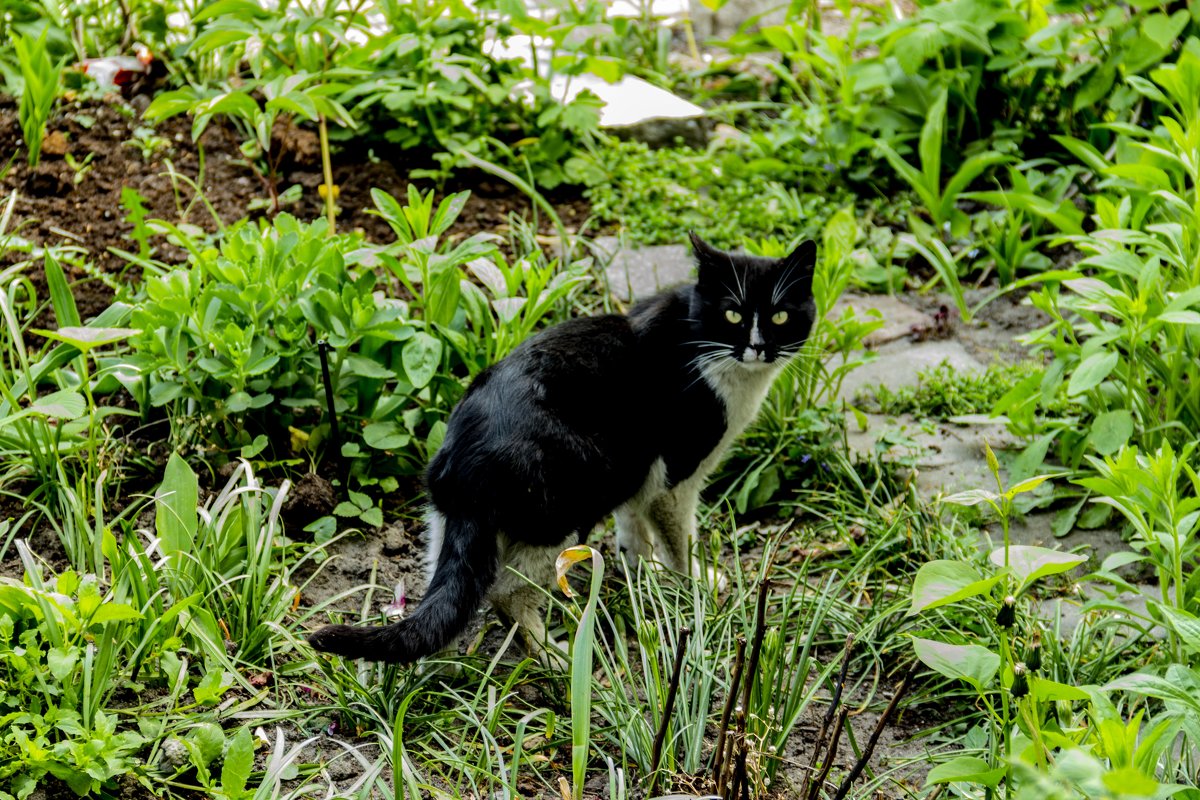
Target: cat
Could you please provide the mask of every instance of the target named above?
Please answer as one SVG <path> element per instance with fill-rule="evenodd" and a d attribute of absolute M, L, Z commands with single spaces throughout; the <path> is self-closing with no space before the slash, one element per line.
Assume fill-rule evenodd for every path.
<path fill-rule="evenodd" d="M 729 446 L 756 415 L 775 377 L 804 345 L 816 315 L 811 286 L 816 256 L 815 244 L 806 240 L 782 260 L 721 251 L 691 234 L 698 280 L 637 303 L 627 314 L 574 319 L 546 328 L 478 375 L 450 416 L 445 440 L 427 468 L 429 588 L 415 612 L 395 623 L 376 627 L 326 626 L 308 636 L 314 649 L 367 660 L 408 663 L 446 648 L 464 628 L 483 600 L 523 629 L 528 643 L 547 642 L 538 586 L 552 586 L 556 554 L 585 536 L 610 513 L 615 515 L 618 548 L 629 558 L 654 558 L 673 570 L 699 575 L 691 562 L 699 493 Z"/>

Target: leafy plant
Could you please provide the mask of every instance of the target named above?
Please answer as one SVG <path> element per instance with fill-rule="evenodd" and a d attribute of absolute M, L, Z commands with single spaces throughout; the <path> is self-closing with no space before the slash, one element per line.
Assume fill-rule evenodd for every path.
<path fill-rule="evenodd" d="M 946 497 L 943 502 L 968 506 L 986 503 L 998 515 L 1003 532 L 1003 546 L 992 551 L 988 559 L 994 567 L 991 575 L 981 576 L 970 564 L 943 559 L 924 564 L 913 583 L 910 615 L 975 598 L 982 598 L 981 618 L 986 621 L 986 644 L 951 642 L 914 637 L 913 645 L 917 658 L 932 670 L 951 679 L 965 681 L 978 695 L 990 727 L 990 757 L 987 761 L 971 756 L 960 756 L 934 769 L 927 778 L 929 784 L 969 781 L 993 789 L 1006 779 L 1010 791 L 1015 737 L 1014 725 L 1036 742 L 1039 736 L 1045 701 L 1087 698 L 1081 691 L 1038 676 L 1040 657 L 1037 632 L 1028 622 L 1018 627 L 1018 600 L 1040 579 L 1071 570 L 1086 558 L 1035 546 L 1013 545 L 1010 541 L 1010 521 L 1016 496 L 1034 489 L 1053 476 L 1045 475 L 1030 478 L 1006 489 L 1001 481 L 999 465 L 990 447 L 986 447 L 988 466 L 996 482 L 997 492 L 975 489 Z M 1039 747 L 1036 763 L 1044 766 L 1044 755 Z"/>
<path fill-rule="evenodd" d="M 27 151 L 27 159 L 31 168 L 39 163 L 47 123 L 58 95 L 62 71 L 62 63 L 55 65 L 47 51 L 46 40 L 48 34 L 44 31 L 36 43 L 27 37 L 15 36 L 12 41 L 16 51 L 23 80 L 18 107 L 18 114 Z"/>
<path fill-rule="evenodd" d="M 998 151 L 987 151 L 972 155 L 963 160 L 951 177 L 943 184 L 942 156 L 948 92 L 944 90 L 938 93 L 926 112 L 925 122 L 920 133 L 918 151 L 920 162 L 919 170 L 903 158 L 886 140 L 876 140 L 876 146 L 897 173 L 919 197 L 936 229 L 952 235 L 962 235 L 969 223 L 965 214 L 956 207 L 960 196 L 974 180 L 990 168 L 1007 160 L 1008 156 Z"/>
<path fill-rule="evenodd" d="M 244 88 L 215 92 L 199 92 L 189 87 L 158 95 L 143 115 L 150 120 L 162 120 L 186 111 L 193 116 L 192 139 L 198 140 L 213 118 L 221 114 L 231 119 L 245 138 L 240 150 L 262 182 L 273 214 L 279 213 L 283 198 L 278 188 L 282 150 L 274 142 L 277 122 L 289 127 L 296 118 L 316 123 L 331 118 L 346 127 L 354 127 L 354 120 L 335 97 L 343 88 L 341 84 L 322 81 L 326 76 L 301 71 L 252 82 Z"/>

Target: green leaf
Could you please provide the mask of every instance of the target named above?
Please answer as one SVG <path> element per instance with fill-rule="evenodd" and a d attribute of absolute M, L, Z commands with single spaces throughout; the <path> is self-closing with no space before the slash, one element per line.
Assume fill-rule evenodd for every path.
<path fill-rule="evenodd" d="M 234 736 L 225 757 L 221 773 L 221 780 L 222 790 L 231 797 L 239 797 L 244 791 L 252 769 L 254 757 L 254 742 L 249 726 L 242 726 Z"/>
<path fill-rule="evenodd" d="M 214 704 L 229 689 L 233 682 L 233 676 L 218 668 L 209 670 L 193 689 L 193 694 L 196 702 L 200 704 Z"/>
<path fill-rule="evenodd" d="M 79 326 L 69 326 L 55 331 L 37 330 L 31 331 L 46 338 L 70 344 L 85 353 L 92 349 L 125 340 L 142 331 L 128 328 L 111 328 Z"/>
<path fill-rule="evenodd" d="M 402 448 L 408 445 L 412 438 L 410 434 L 393 421 L 372 423 L 363 429 L 363 438 L 367 445 L 376 449 L 391 450 Z"/>
<path fill-rule="evenodd" d="M 976 570 L 963 562 L 947 560 L 936 560 L 927 563 L 920 568 L 913 585 L 909 616 L 923 611 L 952 603 L 987 592 L 1003 575 L 998 574 L 982 579 Z"/>
<path fill-rule="evenodd" d="M 1089 437 L 1089 441 L 1094 449 L 1100 454 L 1105 456 L 1113 454 L 1129 441 L 1134 429 L 1134 421 L 1130 412 L 1125 409 L 1118 409 L 1098 415 L 1093 423 Z"/>
<path fill-rule="evenodd" d="M 1090 699 L 1089 693 L 1083 689 L 1035 676 L 1031 680 L 1031 694 L 1037 701 L 1086 701 Z"/>
<path fill-rule="evenodd" d="M 200 722 L 189 732 L 188 737 L 196 745 L 198 753 L 203 763 L 196 766 L 206 766 L 219 756 L 224 748 L 225 740 L 224 732 L 219 725 L 211 722 Z"/>
<path fill-rule="evenodd" d="M 979 645 L 958 645 L 914 637 L 913 641 L 914 649 L 919 660 L 927 666 L 946 677 L 964 680 L 979 691 L 983 691 L 996 675 L 1000 665 L 1000 656 Z"/>
<path fill-rule="evenodd" d="M 1155 779 L 1144 774 L 1134 766 L 1124 766 L 1105 771 L 1102 776 L 1102 780 L 1106 788 L 1118 796 L 1150 797 L 1161 796 L 1157 793 L 1161 786 Z"/>
<path fill-rule="evenodd" d="M 1193 653 L 1200 654 L 1200 618 L 1183 609 L 1178 609 L 1168 605 L 1155 602 L 1152 607 L 1163 619 L 1185 647 Z"/>
<path fill-rule="evenodd" d="M 101 605 L 91 617 L 90 624 L 94 625 L 113 621 L 139 619 L 143 615 L 138 611 L 126 603 L 109 602 Z"/>
<path fill-rule="evenodd" d="M 1108 376 L 1117 365 L 1120 356 L 1115 352 L 1100 352 L 1090 356 L 1078 365 L 1072 375 L 1068 385 L 1068 395 L 1074 397 L 1095 387 Z"/>
<path fill-rule="evenodd" d="M 82 323 L 74 298 L 60 264 L 48 248 L 45 253 L 44 268 L 52 305 L 59 328 L 66 327 L 81 327 Z"/>
<path fill-rule="evenodd" d="M 362 510 L 358 506 L 351 502 L 347 501 L 342 501 L 337 505 L 333 511 L 334 515 L 342 517 L 358 517 Z"/>
<path fill-rule="evenodd" d="M 994 504 L 999 498 L 997 494 L 988 490 L 974 489 L 953 494 L 942 498 L 942 502 L 962 506 L 974 506 L 985 502 Z"/>
<path fill-rule="evenodd" d="M 1025 479 L 1012 486 L 1004 492 L 1004 497 L 1010 500 L 1021 494 L 1033 491 L 1043 483 L 1056 477 L 1060 477 L 1060 474 L 1044 474 Z"/>
<path fill-rule="evenodd" d="M 956 782 L 967 782 L 995 788 L 1004 777 L 1005 771 L 1004 767 L 991 768 L 986 761 L 976 757 L 960 756 L 948 762 L 939 765 L 931 770 L 926 777 L 926 786 Z"/>
<path fill-rule="evenodd" d="M 77 392 L 68 390 L 62 390 L 39 397 L 29 408 L 29 413 L 65 420 L 72 420 L 83 416 L 86 410 L 86 403 L 84 397 Z"/>
<path fill-rule="evenodd" d="M 405 344 L 402 354 L 402 361 L 407 377 L 415 389 L 421 389 L 430 383 L 440 364 L 442 352 L 442 341 L 424 331 L 419 331 Z"/>
<path fill-rule="evenodd" d="M 165 469 L 163 481 L 155 497 L 155 524 L 163 554 L 169 557 L 177 569 L 183 568 L 184 554 L 190 554 L 194 551 L 198 520 L 198 483 L 196 475 L 178 453 L 172 453 Z"/>
<path fill-rule="evenodd" d="M 1069 571 L 1087 560 L 1086 556 L 1068 553 L 1041 547 L 1024 545 L 1013 545 L 1008 548 L 1008 566 L 1020 583 L 1020 588 L 1023 589 L 1040 578 Z M 988 558 L 992 563 L 1002 567 L 1005 563 L 1005 547 L 994 549 Z"/>
<path fill-rule="evenodd" d="M 47 666 L 55 679 L 60 683 L 64 682 L 75 668 L 79 658 L 79 649 L 75 647 L 60 648 L 55 646 L 47 652 Z"/>

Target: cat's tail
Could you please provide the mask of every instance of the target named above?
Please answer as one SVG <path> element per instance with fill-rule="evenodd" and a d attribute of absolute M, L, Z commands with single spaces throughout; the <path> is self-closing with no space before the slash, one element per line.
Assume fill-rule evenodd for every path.
<path fill-rule="evenodd" d="M 409 663 L 442 650 L 464 629 L 495 579 L 497 555 L 495 535 L 473 520 L 448 517 L 445 521 L 441 545 L 435 569 L 426 594 L 414 613 L 390 625 L 370 627 L 334 625 L 324 627 L 308 636 L 308 641 L 315 649 L 351 658 L 400 663 Z"/>

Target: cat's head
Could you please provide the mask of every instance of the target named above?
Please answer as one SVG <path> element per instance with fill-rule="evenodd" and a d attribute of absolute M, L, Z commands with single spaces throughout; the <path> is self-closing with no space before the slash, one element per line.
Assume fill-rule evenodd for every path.
<path fill-rule="evenodd" d="M 698 267 L 694 321 L 698 327 L 705 361 L 717 362 L 728 358 L 749 369 L 761 369 L 777 366 L 799 352 L 811 330 L 815 314 L 812 292 L 812 281 L 816 260 L 816 245 L 811 241 L 803 241 L 786 257 L 778 259 L 721 251 L 711 246 L 692 233 L 691 238 Z"/>

